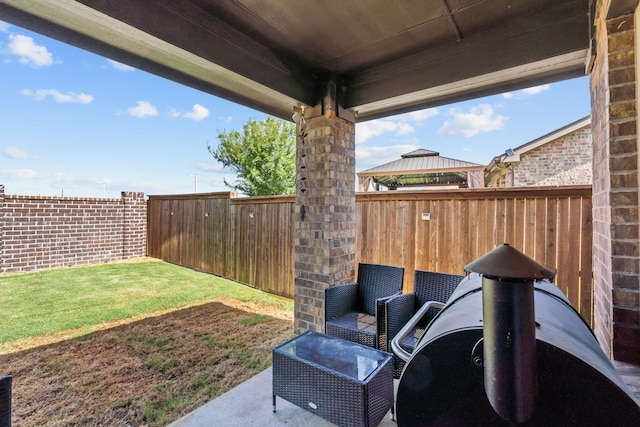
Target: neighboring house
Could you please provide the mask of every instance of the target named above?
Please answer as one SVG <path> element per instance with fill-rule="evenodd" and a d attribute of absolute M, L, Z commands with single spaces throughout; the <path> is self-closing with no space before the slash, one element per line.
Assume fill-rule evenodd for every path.
<path fill-rule="evenodd" d="M 494 158 L 487 167 L 485 174 L 486 187 L 552 186 L 563 185 L 592 184 L 592 162 L 593 158 L 591 132 L 591 118 L 587 116 L 541 137 L 513 149 L 509 149 L 503 154 Z"/>
<path fill-rule="evenodd" d="M 439 156 L 438 152 L 423 149 L 419 149 L 402 155 L 400 159 L 357 173 L 359 184 L 359 191 L 377 191 L 384 187 L 390 190 L 405 188 L 417 189 L 422 188 L 475 188 L 484 186 L 483 165 Z"/>

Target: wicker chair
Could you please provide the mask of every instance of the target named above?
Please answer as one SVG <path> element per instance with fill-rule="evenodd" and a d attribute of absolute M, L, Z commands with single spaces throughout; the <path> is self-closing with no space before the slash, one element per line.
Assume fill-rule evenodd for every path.
<path fill-rule="evenodd" d="M 386 329 L 387 348 L 391 351 L 391 341 L 396 335 L 426 303 L 434 301 L 444 305 L 465 276 L 452 274 L 420 270 L 415 270 L 414 281 L 414 292 L 396 296 L 386 301 L 384 311 L 386 318 L 384 322 Z M 408 353 L 412 353 L 418 341 L 429 323 L 440 310 L 435 307 L 430 307 L 418 322 L 416 327 L 400 342 L 400 346 Z M 399 378 L 405 363 L 401 358 L 394 354 L 394 377 Z"/>
<path fill-rule="evenodd" d="M 374 348 L 387 351 L 387 341 L 384 325 L 384 301 L 390 297 L 401 293 L 404 279 L 404 267 L 359 263 L 358 268 L 358 281 L 354 283 L 333 286 L 325 289 L 325 330 L 326 334 L 362 344 Z"/>
<path fill-rule="evenodd" d="M 12 377 L 8 375 L 6 376 L 0 377 L 0 427 L 11 427 L 12 422 L 11 418 L 12 408 Z"/>

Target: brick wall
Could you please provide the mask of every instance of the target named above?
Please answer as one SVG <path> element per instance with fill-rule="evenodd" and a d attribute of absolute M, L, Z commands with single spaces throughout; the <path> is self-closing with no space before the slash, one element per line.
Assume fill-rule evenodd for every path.
<path fill-rule="evenodd" d="M 589 125 L 585 127 L 522 155 L 520 162 L 514 164 L 513 170 L 514 178 L 513 182 L 514 186 L 538 186 L 569 185 L 592 184 L 592 154 L 591 131 Z"/>
<path fill-rule="evenodd" d="M 640 364 L 640 258 L 639 199 L 639 162 L 637 127 L 637 100 L 636 93 L 637 71 L 636 45 L 638 37 L 636 21 L 638 11 L 620 16 L 608 16 L 610 1 L 598 1 L 595 24 L 596 32 L 596 58 L 590 75 L 592 99 L 593 171 L 594 289 L 594 327 L 596 335 L 605 352 L 613 359 L 632 363 Z"/>
<path fill-rule="evenodd" d="M 141 256 L 146 255 L 146 227 L 147 217 L 146 202 L 143 193 L 123 192 L 120 199 L 100 198 L 41 197 L 37 196 L 4 195 L 4 186 L 0 185 L 0 273 L 37 270 L 58 267 L 83 265 Z"/>

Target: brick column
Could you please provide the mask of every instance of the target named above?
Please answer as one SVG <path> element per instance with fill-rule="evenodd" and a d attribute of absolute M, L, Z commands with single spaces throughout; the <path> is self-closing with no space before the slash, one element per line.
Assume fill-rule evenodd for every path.
<path fill-rule="evenodd" d="M 141 257 L 146 255 L 147 235 L 147 206 L 146 201 L 142 192 L 121 192 L 124 207 L 123 220 L 123 251 L 122 258 L 126 259 L 134 257 Z"/>
<path fill-rule="evenodd" d="M 355 123 L 337 116 L 335 110 L 326 110 L 320 115 L 298 120 L 297 159 L 297 183 L 296 210 L 294 324 L 296 334 L 307 330 L 324 331 L 324 289 L 332 285 L 351 282 L 354 278 L 355 246 Z"/>
<path fill-rule="evenodd" d="M 640 237 L 638 204 L 639 200 L 639 160 L 637 128 L 638 107 L 636 94 L 637 72 L 636 44 L 638 39 L 635 11 L 621 16 L 606 16 L 612 14 L 610 1 L 598 1 L 596 17 L 596 56 L 591 75 L 593 156 L 593 218 L 594 246 L 593 250 L 594 286 L 594 330 L 603 349 L 610 358 L 640 365 Z"/>

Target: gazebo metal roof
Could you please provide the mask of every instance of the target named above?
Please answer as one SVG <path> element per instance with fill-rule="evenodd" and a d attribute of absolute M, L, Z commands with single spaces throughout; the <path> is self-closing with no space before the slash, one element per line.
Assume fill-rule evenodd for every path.
<path fill-rule="evenodd" d="M 368 179 L 372 179 L 374 183 L 385 186 L 390 189 L 396 189 L 400 187 L 432 186 L 455 185 L 462 188 L 468 187 L 468 172 L 484 172 L 485 166 L 475 163 L 440 156 L 439 152 L 423 149 L 419 149 L 402 155 L 400 159 L 357 173 L 361 185 Z"/>

